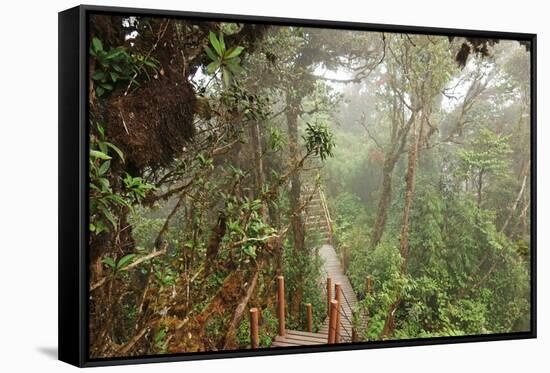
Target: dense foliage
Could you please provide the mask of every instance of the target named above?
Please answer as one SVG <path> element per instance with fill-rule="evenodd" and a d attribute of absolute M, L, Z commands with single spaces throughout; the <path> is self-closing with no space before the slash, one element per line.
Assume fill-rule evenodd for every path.
<path fill-rule="evenodd" d="M 359 340 L 512 332 L 530 329 L 530 254 L 529 52 L 516 42 L 487 43 L 487 54 L 471 53 L 462 67 L 456 55 L 470 43 L 467 39 L 241 24 L 96 15 L 90 18 L 90 156 L 89 161 L 90 211 L 90 351 L 92 358 L 245 348 L 250 347 L 249 307 L 260 310 L 260 347 L 270 347 L 278 331 L 276 277 L 285 276 L 287 329 L 306 329 L 305 303 L 313 304 L 313 330 L 320 329 L 327 315 L 320 247 L 330 239 L 345 260 L 347 274 L 360 301 L 355 315 L 366 315 L 367 322 L 356 321 Z M 325 191 L 332 216 L 328 239 L 310 217 L 321 190 Z"/>

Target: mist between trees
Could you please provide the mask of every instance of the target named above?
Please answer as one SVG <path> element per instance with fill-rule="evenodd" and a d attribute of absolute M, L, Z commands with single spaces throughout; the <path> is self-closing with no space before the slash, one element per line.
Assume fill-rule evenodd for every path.
<path fill-rule="evenodd" d="M 363 316 L 354 325 L 357 340 L 366 341 L 529 331 L 530 322 L 530 50 L 526 42 L 328 29 L 94 15 L 90 20 L 89 82 L 90 150 L 89 328 L 90 357 L 137 356 L 172 353 L 250 348 L 249 307 L 259 308 L 259 347 L 270 347 L 277 334 L 277 275 L 285 275 L 287 329 L 306 329 L 305 303 L 313 304 L 313 331 L 320 330 L 328 312 L 319 247 L 329 242 L 335 247 L 358 300 L 354 312 Z M 321 192 L 325 197 L 329 220 L 316 224 L 315 205 Z"/>

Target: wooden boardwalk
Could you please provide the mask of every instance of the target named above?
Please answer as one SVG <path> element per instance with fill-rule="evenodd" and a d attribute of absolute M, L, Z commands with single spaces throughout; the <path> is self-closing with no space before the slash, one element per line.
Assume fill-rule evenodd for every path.
<path fill-rule="evenodd" d="M 325 275 L 324 284 L 327 278 L 331 278 L 333 286 L 338 283 L 340 284 L 342 293 L 342 300 L 340 310 L 340 343 L 352 342 L 352 320 L 353 308 L 357 302 L 357 298 L 352 288 L 351 284 L 344 271 L 333 246 L 326 244 L 319 249 L 319 254 L 323 260 L 323 267 Z M 328 343 L 329 324 L 329 319 L 327 316 L 318 333 L 311 333 L 304 331 L 290 330 L 286 329 L 284 336 L 278 335 L 272 345 L 272 347 L 284 347 L 306 345 L 319 345 Z M 331 293 L 334 294 L 334 289 Z"/>

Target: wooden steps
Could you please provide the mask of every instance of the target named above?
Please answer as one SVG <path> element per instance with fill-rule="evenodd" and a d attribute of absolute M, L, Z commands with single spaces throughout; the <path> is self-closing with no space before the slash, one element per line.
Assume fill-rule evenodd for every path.
<path fill-rule="evenodd" d="M 323 266 L 325 274 L 324 282 L 330 276 L 333 284 L 340 283 L 342 292 L 345 298 L 342 303 L 341 308 L 340 343 L 351 342 L 353 314 L 353 308 L 357 302 L 357 298 L 353 290 L 350 282 L 344 272 L 334 248 L 330 245 L 324 245 L 319 249 L 319 254 L 323 260 Z M 306 345 L 319 345 L 328 343 L 328 316 L 317 333 L 311 333 L 303 331 L 291 330 L 287 329 L 284 336 L 277 336 L 271 347 L 286 347 Z"/>
<path fill-rule="evenodd" d="M 272 347 L 300 346 L 301 345 L 318 345 L 327 343 L 327 334 L 319 333 L 310 333 L 301 331 L 291 330 L 286 330 L 285 336 L 277 336 L 274 343 L 273 342 Z"/>

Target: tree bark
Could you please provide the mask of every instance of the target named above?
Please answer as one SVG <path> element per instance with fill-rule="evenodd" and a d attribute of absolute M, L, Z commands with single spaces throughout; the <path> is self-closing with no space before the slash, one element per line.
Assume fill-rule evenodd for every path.
<path fill-rule="evenodd" d="M 371 235 L 370 247 L 373 248 L 379 244 L 385 227 L 389 207 L 392 197 L 392 174 L 396 163 L 389 160 L 384 163 L 382 189 L 379 201 L 375 223 Z"/>
<path fill-rule="evenodd" d="M 413 134 L 408 156 L 408 164 L 406 176 L 406 189 L 403 210 L 402 221 L 402 225 L 400 237 L 400 253 L 402 262 L 400 271 L 402 275 L 406 274 L 409 254 L 409 244 L 408 240 L 410 211 L 414 194 L 415 179 L 418 157 L 420 149 L 420 144 L 423 138 L 424 121 L 422 119 L 419 125 L 418 134 L 413 124 Z M 387 337 L 394 333 L 395 325 L 395 316 L 397 309 L 401 302 L 400 294 L 390 307 L 386 317 L 384 327 L 380 335 L 382 339 Z"/>
<path fill-rule="evenodd" d="M 293 250 L 294 254 L 292 257 L 297 259 L 304 254 L 305 242 L 305 231 L 304 222 L 302 218 L 301 210 L 295 208 L 300 205 L 301 195 L 301 184 L 299 172 L 294 172 L 290 179 L 291 185 L 289 198 L 291 209 L 294 211 L 290 217 L 291 227 L 293 235 Z M 289 137 L 289 145 L 290 157 L 293 164 L 297 162 L 300 158 L 299 146 L 298 127 L 299 104 L 301 100 L 297 97 L 289 94 L 287 97 L 287 110 L 286 115 Z M 296 289 L 291 303 L 289 301 L 289 312 L 295 316 L 299 315 L 303 292 L 303 280 L 302 271 L 299 270 L 299 262 L 295 262 L 298 266 L 296 281 Z"/>
<path fill-rule="evenodd" d="M 503 233 L 506 229 L 510 222 L 517 209 L 519 203 L 523 195 L 527 182 L 528 174 L 529 176 L 530 161 L 527 161 L 522 173 L 524 174 L 522 182 L 520 189 L 507 217 L 501 229 L 500 228 L 500 233 Z"/>
<path fill-rule="evenodd" d="M 259 123 L 255 121 L 249 126 L 249 132 L 254 162 L 254 167 L 253 172 L 255 180 L 255 189 L 254 198 L 258 198 L 261 194 L 263 190 L 265 183 L 265 178 L 263 160 L 262 154 L 261 131 Z M 267 207 L 265 202 L 262 202 L 262 206 L 260 210 L 260 214 L 264 222 L 267 222 Z"/>
<path fill-rule="evenodd" d="M 409 228 L 409 222 L 410 210 L 414 193 L 416 171 L 417 163 L 420 147 L 420 142 L 423 137 L 423 132 L 424 124 L 422 120 L 417 134 L 415 129 L 413 129 L 413 141 L 409 150 L 408 165 L 406 177 L 406 189 L 402 219 L 402 226 L 400 238 L 400 252 L 403 260 L 401 272 L 405 273 L 407 269 L 408 254 L 409 248 L 408 238 Z"/>
<path fill-rule="evenodd" d="M 247 306 L 256 288 L 258 281 L 260 271 L 258 269 L 252 277 L 250 283 L 246 292 L 235 309 L 230 322 L 227 327 L 227 331 L 225 335 L 224 342 L 223 350 L 232 349 L 237 347 L 235 342 L 237 329 L 244 316 L 247 309 Z"/>
<path fill-rule="evenodd" d="M 370 244 L 370 248 L 374 248 L 380 243 L 385 227 L 389 208 L 392 198 L 392 175 L 396 165 L 405 146 L 407 136 L 416 118 L 416 112 L 413 112 L 407 122 L 399 130 L 393 131 L 392 142 L 390 149 L 386 154 L 384 163 L 382 189 L 377 210 L 375 223 L 371 235 Z"/>

